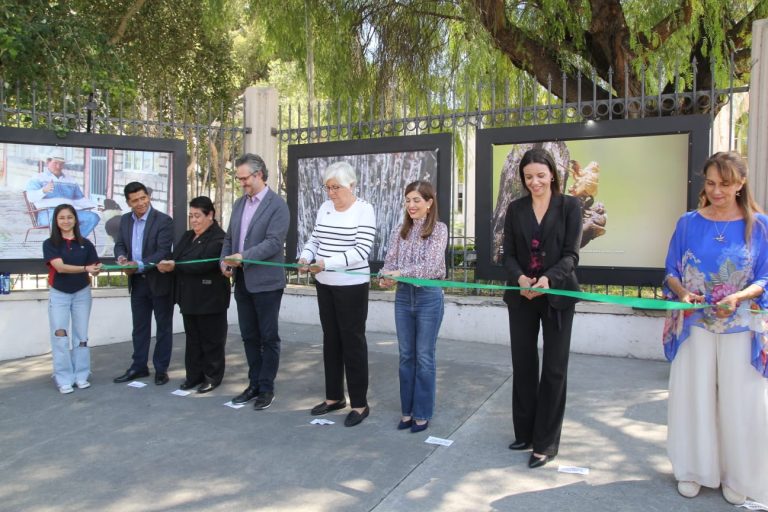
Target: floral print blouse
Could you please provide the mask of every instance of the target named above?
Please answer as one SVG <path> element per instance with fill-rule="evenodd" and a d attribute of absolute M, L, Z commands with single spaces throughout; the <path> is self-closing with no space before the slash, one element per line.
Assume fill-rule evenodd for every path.
<path fill-rule="evenodd" d="M 447 245 L 448 233 L 447 226 L 441 222 L 436 222 L 431 235 L 425 239 L 420 236 L 426 219 L 416 219 L 405 240 L 400 235 L 400 225 L 393 231 L 390 237 L 390 242 L 382 271 L 392 271 L 399 270 L 401 276 L 407 277 L 429 279 L 443 279 L 446 273 L 445 258 L 445 250 Z"/>
<path fill-rule="evenodd" d="M 753 284 L 764 288 L 764 294 L 748 303 L 743 303 L 735 313 L 725 318 L 716 318 L 714 308 L 669 311 L 665 323 L 663 337 L 664 350 L 668 360 L 673 360 L 680 346 L 689 336 L 691 327 L 703 328 L 713 333 L 724 334 L 751 331 L 752 337 L 751 364 L 764 376 L 768 378 L 768 313 L 750 313 L 747 309 L 768 310 L 768 219 L 766 215 L 758 214 L 753 226 L 750 247 L 744 241 L 745 221 L 716 222 L 705 218 L 696 210 L 685 214 L 679 219 L 671 240 L 666 260 L 666 278 L 675 277 L 692 293 L 704 296 L 706 304 L 714 304 L 726 296 Z M 680 300 L 665 284 L 664 291 L 666 299 Z"/>

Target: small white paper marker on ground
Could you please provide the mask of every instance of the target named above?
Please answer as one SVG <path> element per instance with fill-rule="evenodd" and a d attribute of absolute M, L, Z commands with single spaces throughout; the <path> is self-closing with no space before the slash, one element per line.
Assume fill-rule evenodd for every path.
<path fill-rule="evenodd" d="M 335 424 L 335 422 L 325 419 L 319 418 L 317 419 L 313 419 L 310 423 L 310 424 L 323 425 L 331 425 Z"/>
<path fill-rule="evenodd" d="M 763 504 L 758 502 L 747 500 L 742 504 L 737 506 L 743 508 L 750 510 L 768 510 L 768 505 Z"/>
<path fill-rule="evenodd" d="M 434 444 L 444 446 L 450 446 L 453 444 L 453 440 L 450 440 L 436 437 L 432 436 L 429 436 L 425 441 L 425 443 L 432 444 Z"/>
<path fill-rule="evenodd" d="M 147 386 L 147 384 L 143 382 L 139 381 L 133 381 L 127 384 L 128 387 L 138 388 L 142 388 Z"/>
<path fill-rule="evenodd" d="M 245 406 L 245 404 L 233 404 L 231 400 L 222 405 L 235 409 L 239 409 Z"/>
<path fill-rule="evenodd" d="M 183 397 L 188 396 L 191 392 L 179 389 L 176 390 L 171 393 L 172 394 L 177 396 L 181 396 Z"/>
<path fill-rule="evenodd" d="M 558 472 L 575 474 L 588 475 L 590 470 L 587 468 L 572 466 L 564 466 L 562 465 L 558 467 Z"/>

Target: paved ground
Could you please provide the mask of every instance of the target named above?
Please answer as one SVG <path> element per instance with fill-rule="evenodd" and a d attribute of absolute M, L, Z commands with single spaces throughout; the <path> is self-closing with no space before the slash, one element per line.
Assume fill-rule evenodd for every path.
<path fill-rule="evenodd" d="M 0 363 L 0 511 L 247 511 L 432 511 L 539 510 L 550 511 L 700 511 L 733 510 L 715 490 L 704 489 L 699 497 L 689 500 L 678 496 L 665 450 L 667 363 L 578 355 L 571 357 L 569 397 L 559 458 L 541 469 L 529 470 L 526 464 L 528 453 L 510 452 L 506 446 L 512 441 L 510 359 L 508 348 L 496 345 L 439 340 L 437 414 L 426 433 L 415 434 L 394 429 L 399 418 L 396 343 L 392 336 L 369 332 L 371 416 L 358 427 L 343 427 L 344 411 L 326 416 L 337 423 L 330 426 L 310 425 L 309 409 L 324 397 L 319 327 L 282 323 L 283 353 L 274 406 L 265 411 L 226 408 L 222 405 L 245 387 L 245 362 L 235 325 L 231 326 L 225 383 L 210 395 L 171 396 L 183 378 L 183 338 L 176 335 L 170 385 L 134 388 L 110 382 L 127 368 L 130 357 L 129 342 L 93 348 L 93 387 L 62 397 L 50 379 L 50 355 Z M 590 468 L 587 476 L 558 473 L 560 464 Z M 429 434 L 455 441 L 450 448 L 423 443 Z"/>

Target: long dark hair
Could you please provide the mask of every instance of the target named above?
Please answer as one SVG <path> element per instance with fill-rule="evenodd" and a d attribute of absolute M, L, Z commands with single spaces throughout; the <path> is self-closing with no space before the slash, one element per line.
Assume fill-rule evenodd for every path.
<path fill-rule="evenodd" d="M 64 239 L 58 224 L 57 219 L 60 212 L 64 210 L 68 210 L 75 216 L 75 222 L 73 228 L 73 233 L 78 244 L 84 244 L 84 239 L 80 232 L 78 215 L 75 209 L 72 205 L 64 203 L 66 204 L 61 204 L 54 209 L 53 217 L 50 221 L 51 231 L 51 236 L 50 238 L 53 245 L 58 247 Z"/>
<path fill-rule="evenodd" d="M 521 182 L 527 192 L 530 193 L 525 183 L 525 178 L 523 168 L 532 163 L 536 163 L 546 165 L 549 169 L 553 177 L 550 187 L 553 196 L 561 194 L 559 181 L 559 177 L 554 159 L 550 153 L 546 150 L 541 148 L 535 148 L 525 152 L 519 164 L 519 174 Z"/>
<path fill-rule="evenodd" d="M 745 220 L 745 244 L 750 245 L 755 218 L 755 214 L 764 212 L 753 198 L 748 185 L 748 167 L 746 161 L 738 152 L 719 152 L 712 155 L 704 164 L 702 173 L 705 178 L 708 168 L 713 167 L 718 171 L 720 178 L 730 183 L 742 183 L 742 188 L 736 195 L 736 202 Z M 699 195 L 699 209 L 711 205 L 703 188 Z"/>
<path fill-rule="evenodd" d="M 428 209 L 424 225 L 421 232 L 421 237 L 424 239 L 428 238 L 432 233 L 438 217 L 438 212 L 436 196 L 433 186 L 429 182 L 421 181 L 415 181 L 407 185 L 404 194 L 406 196 L 413 191 L 417 191 L 422 198 L 426 201 L 432 200 L 432 204 Z M 403 223 L 400 232 L 401 239 L 406 239 L 413 225 L 413 220 L 410 216 L 405 208 Z"/>

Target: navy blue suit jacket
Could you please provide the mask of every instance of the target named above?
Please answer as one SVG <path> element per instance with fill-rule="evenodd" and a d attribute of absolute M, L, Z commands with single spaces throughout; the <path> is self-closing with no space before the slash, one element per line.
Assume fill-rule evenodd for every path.
<path fill-rule="evenodd" d="M 142 252 L 142 261 L 145 266 L 146 277 L 151 293 L 156 296 L 166 295 L 172 292 L 173 275 L 168 273 L 164 274 L 159 272 L 155 266 L 146 266 L 151 263 L 155 264 L 164 259 L 171 259 L 173 239 L 173 220 L 167 215 L 153 208 L 149 212 L 143 235 Z M 115 245 L 114 252 L 115 258 L 125 256 L 128 260 L 132 259 L 133 214 L 130 212 L 122 215 Z M 129 278 L 129 290 L 131 281 Z"/>

